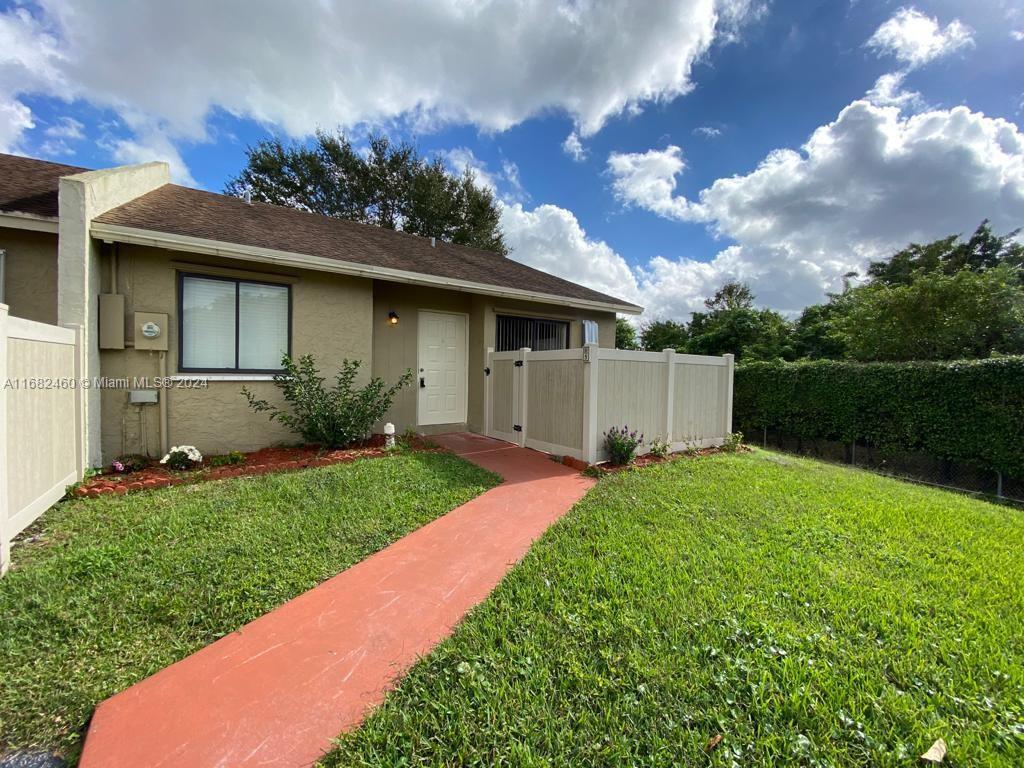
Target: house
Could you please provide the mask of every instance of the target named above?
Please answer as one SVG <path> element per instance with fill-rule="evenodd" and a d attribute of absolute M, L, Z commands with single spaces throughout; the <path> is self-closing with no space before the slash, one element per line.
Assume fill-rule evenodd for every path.
<path fill-rule="evenodd" d="M 420 431 L 483 430 L 486 350 L 577 348 L 589 341 L 613 348 L 616 313 L 637 314 L 641 308 L 490 252 L 171 184 L 167 164 L 157 163 L 93 170 L 0 154 L 0 298 L 12 315 L 44 323 L 82 327 L 84 370 L 92 385 L 84 397 L 84 452 L 88 465 L 105 463 L 120 453 L 160 454 L 173 444 L 193 444 L 206 454 L 252 449 L 296 438 L 292 433 L 250 409 L 239 391 L 245 385 L 264 398 L 277 396 L 272 380 L 283 353 L 314 355 L 329 377 L 344 358 L 363 360 L 365 371 L 393 383 L 407 368 L 415 371 L 414 383 L 400 394 L 387 418 L 401 430 L 410 427 Z"/>

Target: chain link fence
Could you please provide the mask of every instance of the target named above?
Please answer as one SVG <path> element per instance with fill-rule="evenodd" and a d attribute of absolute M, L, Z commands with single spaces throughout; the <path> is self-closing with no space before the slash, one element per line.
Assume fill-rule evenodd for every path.
<path fill-rule="evenodd" d="M 749 427 L 750 431 L 744 430 L 744 442 L 830 462 L 850 465 L 889 476 L 954 490 L 984 495 L 1024 505 L 1024 478 L 1007 476 L 997 472 L 982 469 L 969 465 L 913 452 L 884 451 L 864 441 L 845 443 L 831 440 L 802 438 L 788 434 L 778 429 Z"/>

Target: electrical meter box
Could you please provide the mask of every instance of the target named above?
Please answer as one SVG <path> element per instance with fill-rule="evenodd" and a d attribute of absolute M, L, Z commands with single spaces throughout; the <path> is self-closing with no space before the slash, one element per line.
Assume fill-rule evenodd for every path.
<path fill-rule="evenodd" d="M 140 312 L 134 312 L 133 331 L 135 349 L 139 350 L 168 351 L 169 324 L 168 315 L 164 313 Z"/>

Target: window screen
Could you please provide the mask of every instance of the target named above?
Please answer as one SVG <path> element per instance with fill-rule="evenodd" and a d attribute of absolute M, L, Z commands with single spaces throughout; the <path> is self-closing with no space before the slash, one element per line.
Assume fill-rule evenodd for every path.
<path fill-rule="evenodd" d="M 183 275 L 180 284 L 180 369 L 185 370 L 210 371 L 275 371 L 280 369 L 282 355 L 289 351 L 289 334 L 290 290 L 288 286 L 229 279 Z"/>
<path fill-rule="evenodd" d="M 495 351 L 509 351 L 527 347 L 535 351 L 567 349 L 569 345 L 569 322 L 532 318 L 500 315 L 497 317 Z"/>

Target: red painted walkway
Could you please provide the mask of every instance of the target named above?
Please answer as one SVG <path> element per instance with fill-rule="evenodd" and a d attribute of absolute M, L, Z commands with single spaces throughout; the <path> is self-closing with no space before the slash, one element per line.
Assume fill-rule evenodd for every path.
<path fill-rule="evenodd" d="M 458 434 L 433 438 L 468 460 L 503 475 L 504 483 L 436 520 L 326 582 L 181 661 L 101 703 L 92 720 L 80 764 L 82 768 L 200 768 L 254 766 L 296 767 L 314 764 L 340 733 L 357 725 L 413 663 L 447 636 L 467 611 L 484 599 L 538 536 L 588 491 L 592 481 L 536 452 L 474 435 Z"/>

